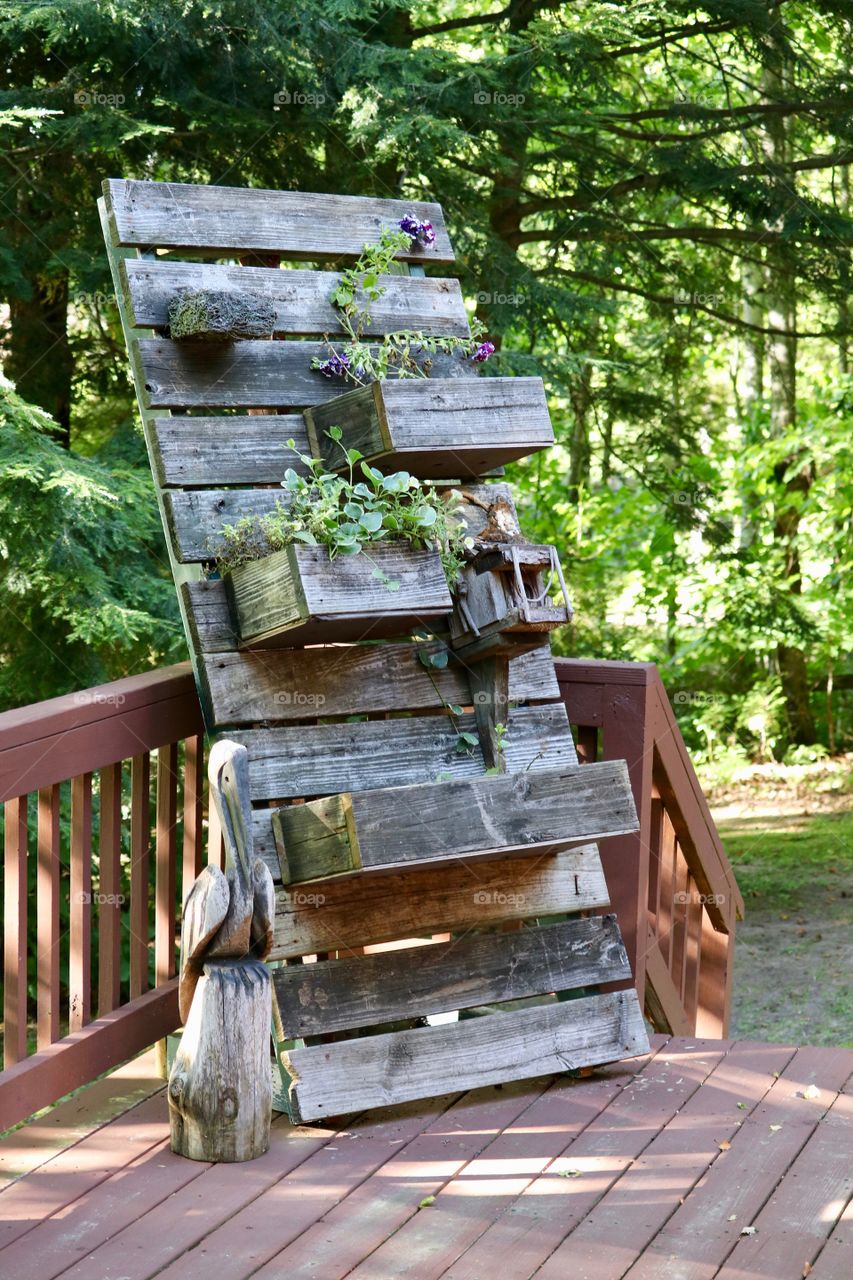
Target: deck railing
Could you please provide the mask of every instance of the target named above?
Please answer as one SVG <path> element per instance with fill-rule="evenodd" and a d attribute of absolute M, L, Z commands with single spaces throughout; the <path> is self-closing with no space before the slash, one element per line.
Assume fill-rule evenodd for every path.
<path fill-rule="evenodd" d="M 202 865 L 204 844 L 213 860 L 221 860 L 221 833 L 203 830 L 203 724 L 188 663 L 0 714 L 0 793 L 4 814 L 4 1070 L 0 1075 L 0 1132 L 166 1036 L 179 1025 L 175 973 L 180 903 Z M 656 670 L 651 664 L 557 661 L 558 678 L 583 759 L 627 758 L 640 820 L 640 834 L 608 841 L 602 845 L 605 873 L 646 1010 L 657 1029 L 722 1037 L 727 1030 L 735 920 L 743 905 Z"/>
<path fill-rule="evenodd" d="M 743 902 L 655 664 L 559 659 L 556 664 L 558 680 L 583 761 L 624 758 L 628 765 L 640 823 L 639 834 L 604 841 L 601 851 L 613 908 L 617 913 L 644 1010 L 657 1030 L 724 1038 L 728 1032 L 736 920 L 743 917 Z"/>

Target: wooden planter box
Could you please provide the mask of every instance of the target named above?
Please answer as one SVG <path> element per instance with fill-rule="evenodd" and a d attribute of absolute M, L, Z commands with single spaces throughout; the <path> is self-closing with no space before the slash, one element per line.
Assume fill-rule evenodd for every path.
<path fill-rule="evenodd" d="M 605 762 L 437 783 L 344 793 L 278 810 L 271 817 L 285 885 L 360 871 L 393 871 L 417 864 L 473 857 L 491 857 L 565 849 L 637 830 L 637 817 L 625 761 Z"/>
<path fill-rule="evenodd" d="M 555 587 L 566 588 L 554 547 L 506 543 L 499 543 L 482 549 L 473 562 L 464 568 L 450 624 L 451 643 L 460 655 L 473 659 L 520 651 L 524 647 L 531 647 L 539 643 L 542 634 L 571 621 L 571 609 L 565 605 L 556 606 L 546 593 Z"/>
<path fill-rule="evenodd" d="M 304 412 L 313 454 L 332 468 L 342 470 L 342 450 L 326 435 L 331 426 L 341 427 L 344 446 L 358 449 L 382 471 L 407 470 L 419 478 L 469 478 L 483 475 L 507 463 L 551 446 L 554 439 L 541 378 L 507 378 L 466 377 L 442 379 L 391 379 L 351 391 Z"/>
<path fill-rule="evenodd" d="M 328 548 L 297 544 L 232 570 L 225 578 L 242 648 L 290 647 L 319 643 L 370 640 L 408 634 L 414 627 L 441 618 L 449 612 L 453 604 L 437 550 L 415 550 L 402 543 L 380 543 L 355 555 L 329 558 Z M 399 584 L 392 592 L 375 573 L 377 569 L 388 579 Z"/>

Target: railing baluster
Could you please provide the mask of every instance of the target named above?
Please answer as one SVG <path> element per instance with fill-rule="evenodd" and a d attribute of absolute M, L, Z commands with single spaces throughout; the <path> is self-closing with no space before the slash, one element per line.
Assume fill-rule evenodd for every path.
<path fill-rule="evenodd" d="M 672 916 L 672 944 L 670 960 L 670 971 L 677 990 L 683 994 L 684 968 L 684 960 L 686 949 L 686 935 L 687 903 L 691 892 L 696 892 L 684 855 L 676 838 L 675 843 L 674 894 Z"/>
<path fill-rule="evenodd" d="M 673 897 L 675 890 L 675 865 L 677 853 L 674 829 L 665 809 L 662 814 L 662 823 L 660 853 L 660 869 L 661 875 L 660 906 L 658 935 L 660 948 L 668 967 L 672 951 L 672 932 L 674 924 L 673 905 Z"/>
<path fill-rule="evenodd" d="M 578 757 L 581 763 L 595 763 L 598 755 L 598 729 L 594 726 L 577 726 L 577 749 Z"/>
<path fill-rule="evenodd" d="M 159 747 L 157 754 L 155 867 L 156 875 L 155 902 L 155 986 L 160 986 L 175 973 L 176 883 L 177 743 Z"/>
<path fill-rule="evenodd" d="M 27 1056 L 27 939 L 28 883 L 27 875 L 28 797 L 22 796 L 5 803 L 4 872 L 4 1067 L 8 1068 Z"/>
<path fill-rule="evenodd" d="M 70 893 L 69 1015 L 69 1031 L 75 1031 L 90 1021 L 91 1013 L 92 833 L 92 774 L 88 773 L 72 778 L 71 795 Z"/>
<path fill-rule="evenodd" d="M 37 865 L 37 986 L 38 990 L 37 1037 L 38 1049 L 44 1049 L 59 1038 L 60 1020 L 59 996 L 60 992 L 60 789 L 57 783 L 38 792 Z"/>
<path fill-rule="evenodd" d="M 186 739 L 185 749 L 183 800 L 183 847 L 181 893 L 181 900 L 184 904 L 195 879 L 202 869 L 203 830 L 202 824 L 203 768 L 203 739 L 200 735 Z"/>
<path fill-rule="evenodd" d="M 652 796 L 650 812 L 649 843 L 649 881 L 648 904 L 650 916 L 650 925 L 657 938 L 659 924 L 662 874 L 661 873 L 663 812 L 662 802 L 659 796 Z"/>
<path fill-rule="evenodd" d="M 132 758 L 131 769 L 131 863 L 130 886 L 130 998 L 134 999 L 148 990 L 149 894 L 150 794 L 150 756 L 146 753 Z"/>
<path fill-rule="evenodd" d="M 100 769 L 99 893 L 98 921 L 99 925 L 98 966 L 98 1012 L 101 1017 L 119 1006 L 120 1000 L 120 968 L 121 908 L 122 904 L 120 854 L 121 848 L 122 772 L 121 762 Z"/>
<path fill-rule="evenodd" d="M 699 978 L 701 962 L 701 947 L 702 919 L 705 912 L 695 883 L 691 882 L 692 893 L 687 911 L 685 962 L 683 1000 L 685 1011 L 691 1022 L 695 1025 L 699 994 Z"/>

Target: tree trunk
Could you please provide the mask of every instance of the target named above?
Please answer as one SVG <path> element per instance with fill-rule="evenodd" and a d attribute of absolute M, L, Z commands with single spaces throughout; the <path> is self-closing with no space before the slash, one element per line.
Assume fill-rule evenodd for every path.
<path fill-rule="evenodd" d="M 37 277 L 32 280 L 30 297 L 10 299 L 10 341 L 6 372 L 24 399 L 45 409 L 58 423 L 56 438 L 67 449 L 70 445 L 70 433 L 73 361 L 67 333 L 68 279 L 66 272 L 49 280 Z"/>

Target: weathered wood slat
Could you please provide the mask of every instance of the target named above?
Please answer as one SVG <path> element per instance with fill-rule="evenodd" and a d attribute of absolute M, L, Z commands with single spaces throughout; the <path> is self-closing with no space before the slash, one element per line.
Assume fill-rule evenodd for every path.
<path fill-rule="evenodd" d="M 296 1049 L 286 1056 L 294 1080 L 290 1095 L 294 1119 L 306 1120 L 410 1100 L 444 1091 L 451 1080 L 454 1088 L 469 1089 L 599 1064 L 648 1052 L 648 1041 L 635 991 L 630 991 L 502 1013 L 461 1022 Z"/>
<path fill-rule="evenodd" d="M 299 453 L 309 453 L 309 443 L 302 414 L 255 416 L 189 416 L 153 419 L 151 432 L 158 480 L 162 487 L 269 484 L 279 484 L 286 468 L 291 467 L 302 475 L 307 470 L 286 443 L 292 437 Z"/>
<path fill-rule="evenodd" d="M 377 870 L 432 861 L 569 847 L 637 830 L 637 819 L 625 761 L 606 762 L 440 783 L 434 792 L 418 785 L 339 794 L 305 804 L 281 808 L 273 818 L 284 883 L 297 883 L 349 872 Z"/>
<path fill-rule="evenodd" d="M 221 544 L 221 533 L 224 523 L 233 524 L 242 517 L 261 516 L 274 511 L 277 503 L 287 505 L 287 492 L 277 484 L 273 489 L 238 489 L 216 488 L 191 490 L 173 489 L 163 494 L 168 527 L 177 559 L 184 564 L 209 560 Z M 469 497 L 460 507 L 458 512 L 469 536 L 494 541 L 518 534 L 518 524 L 509 486 L 505 484 L 468 484 L 461 492 Z"/>
<path fill-rule="evenodd" d="M 329 347 L 322 342 L 249 340 L 224 344 L 183 342 L 175 343 L 163 338 L 140 340 L 138 346 L 144 381 L 144 396 L 148 408 L 300 408 L 332 400 L 348 388 L 336 377 L 327 377 L 310 367 L 315 356 L 327 359 Z M 469 361 L 440 354 L 432 358 L 431 378 L 471 378 L 474 367 Z"/>
<path fill-rule="evenodd" d="M 448 704 L 468 706 L 472 700 L 469 671 L 459 663 L 428 670 L 417 654 L 435 652 L 437 643 L 416 643 L 318 647 L 298 651 L 285 649 L 256 652 L 199 653 L 204 700 L 212 725 L 248 725 L 265 721 L 303 721 L 314 716 L 346 716 L 371 712 L 441 710 Z M 550 646 L 541 645 L 509 663 L 509 702 L 560 700 Z M 194 588 L 223 586 L 216 581 L 194 585 L 188 594 L 208 599 L 213 593 L 209 590 L 197 594 Z M 223 588 L 221 621 L 223 629 L 230 624 Z M 499 709 L 499 719 L 506 715 L 507 706 Z"/>
<path fill-rule="evenodd" d="M 472 867 L 460 862 L 434 867 L 423 867 L 371 877 L 343 877 L 318 886 L 279 888 L 276 894 L 275 940 L 270 959 L 280 959 L 349 949 L 404 938 L 409 938 L 506 922 L 595 910 L 610 905 L 599 854 L 593 845 L 532 859 L 523 857 L 496 859 Z"/>
<path fill-rule="evenodd" d="M 130 312 L 137 327 L 165 329 L 168 324 L 168 308 L 177 291 L 184 289 L 239 293 L 245 300 L 274 305 L 274 330 L 275 335 L 342 335 L 340 315 L 328 299 L 341 278 L 338 273 L 306 270 L 280 270 L 264 268 L 129 259 L 124 265 Z M 370 319 L 363 330 L 366 337 L 407 330 L 431 335 L 468 337 L 469 325 L 459 283 L 454 277 L 446 279 L 389 275 L 380 279 L 386 293 L 370 305 Z"/>
<path fill-rule="evenodd" d="M 226 575 L 226 590 L 233 603 L 242 647 L 257 649 L 308 644 L 368 640 L 411 633 L 414 628 L 446 617 L 453 605 L 438 550 L 417 550 L 403 543 L 378 543 L 359 554 L 331 559 L 327 547 L 293 544 L 266 557 L 239 566 Z"/>
<path fill-rule="evenodd" d="M 466 714 L 453 720 L 446 716 L 411 717 L 380 721 L 236 731 L 228 735 L 249 749 L 252 801 L 328 795 L 333 793 L 434 782 L 440 773 L 459 778 L 482 776 L 484 767 L 479 746 L 466 755 L 459 750 L 459 732 L 476 732 L 474 714 Z M 574 747 L 563 704 L 513 708 L 509 713 L 506 755 L 508 772 L 551 769 L 574 763 Z"/>
<path fill-rule="evenodd" d="M 413 1008 L 423 1016 L 631 978 L 631 973 L 614 914 L 512 931 L 471 933 L 449 942 L 377 953 L 275 969 L 273 981 L 286 1037 L 295 1038 L 378 1025 L 410 1016 Z"/>
<path fill-rule="evenodd" d="M 416 262 L 453 262 L 453 254 L 440 205 L 434 203 L 327 194 L 115 179 L 104 181 L 104 191 L 114 244 L 127 247 L 148 246 L 218 254 L 257 252 L 310 260 L 359 254 L 365 243 L 376 243 L 383 228 L 396 229 L 401 218 L 409 213 L 419 220 L 432 222 L 436 238 L 432 247 L 400 253 L 400 259 Z"/>
<path fill-rule="evenodd" d="M 552 445 L 554 439 L 541 378 L 513 378 L 417 380 L 385 381 L 351 391 L 329 403 L 307 409 L 305 416 L 314 455 L 321 456 L 332 468 L 341 468 L 341 448 L 327 435 L 331 426 L 341 427 L 345 446 L 357 449 L 381 469 L 405 469 L 424 478 L 477 476 Z"/>

